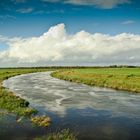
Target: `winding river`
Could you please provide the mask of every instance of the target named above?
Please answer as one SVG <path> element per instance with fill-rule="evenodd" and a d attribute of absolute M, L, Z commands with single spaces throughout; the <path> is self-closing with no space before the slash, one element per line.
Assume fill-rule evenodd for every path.
<path fill-rule="evenodd" d="M 3 85 L 8 88 L 15 93 L 23 98 L 28 100 L 31 104 L 31 105 L 39 110 L 39 114 L 47 114 L 53 119 L 52 125 L 48 128 L 47 132 L 52 132 L 57 131 L 64 128 L 70 128 L 72 132 L 75 132 L 79 140 L 133 140 L 140 140 L 140 95 L 128 92 L 120 91 L 104 88 L 92 87 L 82 84 L 73 83 L 57 79 L 50 76 L 50 72 L 41 72 L 39 73 L 26 74 L 14 77 L 4 81 Z M 0 117 L 0 139 L 9 140 L 13 139 L 14 140 L 18 139 L 23 140 L 31 140 L 32 138 L 46 134 L 46 129 L 32 126 L 26 118 L 22 123 L 16 125 L 15 116 L 12 114 L 5 117 Z"/>

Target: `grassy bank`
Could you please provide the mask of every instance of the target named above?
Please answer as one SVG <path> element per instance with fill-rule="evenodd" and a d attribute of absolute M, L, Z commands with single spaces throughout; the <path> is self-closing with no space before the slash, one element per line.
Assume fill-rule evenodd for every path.
<path fill-rule="evenodd" d="M 140 93 L 140 68 L 82 68 L 78 69 L 74 69 L 55 71 L 57 72 L 52 73 L 52 76 L 60 79 L 67 80 L 72 82 L 83 83 L 88 85 L 95 86 L 106 87 L 116 89 L 129 91 L 136 92 Z"/>
<path fill-rule="evenodd" d="M 22 74 L 37 72 L 41 72 L 50 70 L 52 69 L 44 68 L 28 68 L 30 69 L 24 68 L 20 68 L 22 69 L 0 69 L 0 107 L 1 109 L 5 109 L 9 111 L 9 112 L 16 113 L 18 115 L 28 116 L 32 114 L 34 114 L 38 111 L 30 107 L 29 106 L 29 102 L 17 96 L 13 93 L 9 91 L 3 87 L 2 86 L 2 81 L 9 78 L 10 77 L 11 77 Z"/>

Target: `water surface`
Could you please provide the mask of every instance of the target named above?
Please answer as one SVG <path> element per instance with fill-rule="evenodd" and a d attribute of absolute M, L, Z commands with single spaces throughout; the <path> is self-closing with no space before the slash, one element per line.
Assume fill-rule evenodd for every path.
<path fill-rule="evenodd" d="M 57 79 L 50 76 L 50 72 L 43 72 L 39 73 L 27 74 L 14 77 L 3 82 L 4 86 L 8 88 L 15 93 L 23 98 L 27 99 L 31 104 L 31 105 L 39 110 L 39 114 L 48 114 L 52 118 L 53 122 L 49 129 L 47 130 L 32 127 L 32 126 L 28 121 L 24 121 L 21 125 L 18 130 L 20 132 L 11 132 L 14 136 L 18 135 L 20 139 L 30 139 L 38 135 L 44 135 L 48 131 L 54 131 L 65 128 L 70 128 L 74 132 L 76 132 L 80 140 L 116 140 L 139 140 L 140 138 L 140 95 L 132 93 L 103 88 L 91 87 L 86 85 L 74 83 L 69 82 Z M 5 128 L 6 133 L 0 132 L 0 139 L 8 134 L 9 128 Z M 2 130 L 1 126 L 2 126 L 0 121 L 0 130 Z M 27 136 L 25 138 L 24 132 Z M 16 127 L 16 124 L 12 125 Z"/>

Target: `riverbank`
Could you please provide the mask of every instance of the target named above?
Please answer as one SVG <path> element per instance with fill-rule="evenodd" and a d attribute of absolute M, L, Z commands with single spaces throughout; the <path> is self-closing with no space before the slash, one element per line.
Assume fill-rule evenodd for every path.
<path fill-rule="evenodd" d="M 138 93 L 140 93 L 140 68 L 81 68 L 79 69 L 61 70 L 53 72 L 51 75 L 54 77 L 72 82 L 74 82 L 86 84 L 91 86 L 95 86 L 111 88 L 119 90 L 123 90 L 130 91 Z"/>
<path fill-rule="evenodd" d="M 37 110 L 33 108 L 29 107 L 29 102 L 21 98 L 3 87 L 2 88 L 2 84 L 3 80 L 8 79 L 8 78 L 22 74 L 24 74 L 36 72 L 41 72 L 48 71 L 51 69 L 45 68 L 28 68 L 30 69 L 24 68 L 19 68 L 21 69 L 17 68 L 19 69 L 0 69 L 0 109 L 5 109 L 9 112 L 11 112 L 16 114 L 20 116 L 29 116 L 33 114 L 36 114 L 37 112 Z"/>
<path fill-rule="evenodd" d="M 2 86 L 2 82 L 7 79 L 11 77 L 23 74 L 33 73 L 38 72 L 44 72 L 52 70 L 55 70 L 56 68 L 52 69 L 54 68 L 28 68 L 22 69 L 24 68 L 18 69 L 20 68 L 16 69 L 15 68 L 13 69 L 0 69 L 0 109 L 5 110 L 9 112 L 9 113 L 13 113 L 19 116 L 25 116 L 30 118 L 31 122 L 35 125 L 40 126 L 47 127 L 50 125 L 51 121 L 51 119 L 47 116 L 33 116 L 39 111 L 29 106 L 29 102 L 24 99 L 23 99 L 16 95 L 12 92 L 11 92 L 7 89 Z M 49 133 L 48 135 L 44 136 L 40 136 L 36 138 L 33 139 L 37 140 L 41 140 L 46 139 L 46 140 L 53 139 L 63 140 L 67 139 L 72 140 L 76 140 L 76 136 L 72 133 L 68 130 L 70 129 L 64 129 L 66 130 L 62 130 L 59 132 Z M 21 118 L 19 117 L 20 118 L 16 121 L 18 122 L 20 121 L 22 117 Z"/>

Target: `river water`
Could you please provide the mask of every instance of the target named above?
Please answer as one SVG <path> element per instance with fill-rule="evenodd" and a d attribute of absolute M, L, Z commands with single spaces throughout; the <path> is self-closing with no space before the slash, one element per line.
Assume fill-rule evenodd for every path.
<path fill-rule="evenodd" d="M 44 135 L 49 132 L 53 132 L 58 131 L 65 128 L 69 128 L 72 132 L 76 133 L 79 140 L 140 140 L 140 95 L 132 93 L 104 88 L 92 87 L 82 84 L 73 83 L 57 79 L 50 76 L 50 72 L 42 72 L 38 73 L 26 74 L 14 77 L 4 81 L 3 85 L 8 88 L 15 93 L 23 98 L 28 100 L 32 106 L 39 110 L 39 114 L 43 114 L 48 115 L 52 118 L 52 122 L 51 126 L 47 129 L 33 126 L 27 119 L 23 120 L 21 124 L 17 124 L 15 120 L 16 116 L 12 114 L 6 115 L 0 117 L 0 140 L 17 140 L 30 140 L 34 138 L 39 136 Z"/>

